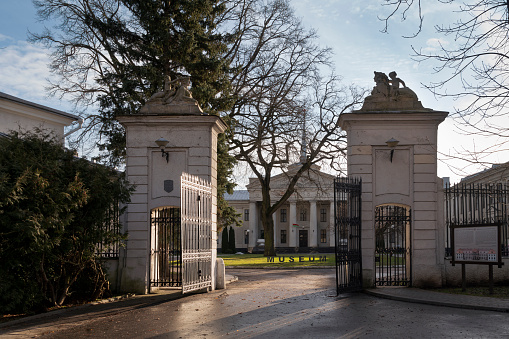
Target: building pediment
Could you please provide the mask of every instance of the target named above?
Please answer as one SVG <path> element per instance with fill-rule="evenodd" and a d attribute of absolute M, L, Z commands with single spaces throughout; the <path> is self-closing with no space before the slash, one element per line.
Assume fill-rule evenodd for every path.
<path fill-rule="evenodd" d="M 316 170 L 308 170 L 299 179 L 295 187 L 294 199 L 313 199 L 330 198 L 333 194 L 333 190 L 332 192 L 334 176 L 330 174 Z M 271 196 L 276 200 L 284 194 L 292 178 L 295 173 L 289 172 L 285 172 L 271 177 L 271 181 L 270 185 L 271 189 Z M 250 178 L 250 182 L 246 187 L 249 192 L 249 196 L 251 200 L 257 200 L 261 199 L 261 186 L 259 180 L 256 178 Z"/>

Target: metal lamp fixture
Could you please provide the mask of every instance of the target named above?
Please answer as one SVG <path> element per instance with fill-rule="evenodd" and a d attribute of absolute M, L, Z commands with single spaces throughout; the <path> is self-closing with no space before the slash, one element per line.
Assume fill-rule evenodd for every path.
<path fill-rule="evenodd" d="M 165 157 L 168 164 L 169 160 L 169 153 L 164 150 L 166 145 L 167 145 L 169 141 L 161 137 L 162 138 L 157 139 L 155 142 L 159 147 L 160 148 L 162 153 L 162 157 Z"/>
<path fill-rule="evenodd" d="M 387 146 L 391 148 L 390 157 L 390 162 L 392 163 L 394 151 L 395 147 L 399 144 L 399 141 L 394 138 L 392 138 L 387 141 L 386 142 Z"/>

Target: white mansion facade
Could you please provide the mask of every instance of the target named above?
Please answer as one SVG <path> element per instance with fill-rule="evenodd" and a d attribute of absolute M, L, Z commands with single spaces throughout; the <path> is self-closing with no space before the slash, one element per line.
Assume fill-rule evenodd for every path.
<path fill-rule="evenodd" d="M 334 199 L 333 186 L 334 176 L 320 171 L 317 165 L 298 181 L 295 191 L 282 207 L 273 214 L 274 226 L 274 236 L 276 250 L 285 251 L 295 251 L 299 249 L 333 251 L 334 243 Z M 251 178 L 245 190 L 237 190 L 232 195 L 226 194 L 225 198 L 228 202 L 242 217 L 242 227 L 234 227 L 237 251 L 251 252 L 264 237 L 264 231 L 260 220 L 261 190 L 259 182 L 256 178 Z M 290 167 L 289 172 L 280 174 L 271 178 L 271 196 L 273 201 L 279 198 L 288 186 L 290 175 L 298 167 L 294 164 L 294 168 Z M 221 247 L 222 235 L 218 234 L 218 248 Z"/>

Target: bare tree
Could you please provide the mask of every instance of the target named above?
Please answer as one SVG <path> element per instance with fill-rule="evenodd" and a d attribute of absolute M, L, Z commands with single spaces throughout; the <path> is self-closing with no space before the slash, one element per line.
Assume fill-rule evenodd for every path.
<path fill-rule="evenodd" d="M 499 138 L 498 144 L 509 143 L 509 129 L 506 121 L 509 114 L 506 108 L 509 104 L 509 0 L 469 0 L 460 2 L 453 0 L 437 0 L 438 2 L 449 4 L 456 20 L 454 23 L 435 26 L 436 31 L 443 36 L 452 38 L 449 44 L 441 42 L 436 50 L 414 48 L 415 59 L 419 61 L 436 61 L 435 71 L 441 75 L 441 80 L 423 85 L 438 97 L 451 97 L 459 100 L 460 106 L 455 108 L 454 116 L 465 133 L 474 133 L 481 136 L 494 136 Z M 386 23 L 383 32 L 387 32 L 389 21 L 399 14 L 404 21 L 412 10 L 417 12 L 419 22 L 417 30 L 411 37 L 420 33 L 423 23 L 422 0 L 385 0 L 384 5 L 390 8 L 389 14 L 381 19 Z M 490 147 L 470 154 L 476 162 L 485 155 L 495 151 Z"/>
<path fill-rule="evenodd" d="M 297 182 L 315 164 L 327 161 L 333 165 L 336 157 L 343 155 L 345 148 L 344 137 L 339 128 L 339 115 L 360 102 L 364 93 L 353 87 L 348 88 L 340 86 L 340 78 L 333 74 L 329 61 L 331 51 L 317 45 L 317 36 L 314 31 L 305 29 L 295 16 L 288 2 L 283 0 L 265 1 L 247 0 L 238 2 L 230 14 L 237 17 L 231 21 L 237 23 L 238 36 L 229 53 L 232 69 L 236 70 L 232 77 L 233 92 L 235 100 L 231 110 L 225 114 L 232 120 L 233 130 L 231 150 L 238 160 L 246 163 L 260 182 L 262 195 L 261 218 L 265 236 L 265 255 L 275 255 L 272 214 L 294 193 Z M 289 180 L 288 186 L 278 201 L 270 201 L 271 177 L 280 172 L 287 173 Z M 319 74 L 324 71 L 331 74 L 325 78 Z M 304 126 L 306 138 L 304 144 L 302 134 Z"/>

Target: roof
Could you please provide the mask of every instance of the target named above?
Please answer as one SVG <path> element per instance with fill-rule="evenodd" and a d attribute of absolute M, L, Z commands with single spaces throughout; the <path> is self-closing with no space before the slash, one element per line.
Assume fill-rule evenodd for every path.
<path fill-rule="evenodd" d="M 225 193 L 224 195 L 224 199 L 227 201 L 236 201 L 249 200 L 249 192 L 246 190 L 236 190 L 231 194 Z"/>
<path fill-rule="evenodd" d="M 66 117 L 74 120 L 78 120 L 79 118 L 78 116 L 65 112 L 55 109 L 42 105 L 38 104 L 25 100 L 19 98 L 5 93 L 4 92 L 0 92 L 0 99 L 2 99 L 10 101 L 27 106 L 38 109 L 43 110 L 50 113 Z"/>
<path fill-rule="evenodd" d="M 499 164 L 494 164 L 489 168 L 485 169 L 481 171 L 465 177 L 461 179 L 461 183 L 491 182 L 504 181 L 509 179 L 509 162 Z"/>

